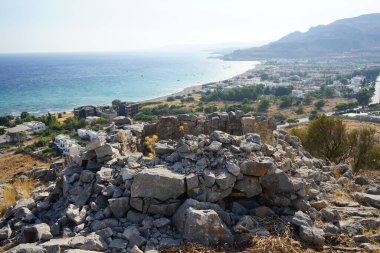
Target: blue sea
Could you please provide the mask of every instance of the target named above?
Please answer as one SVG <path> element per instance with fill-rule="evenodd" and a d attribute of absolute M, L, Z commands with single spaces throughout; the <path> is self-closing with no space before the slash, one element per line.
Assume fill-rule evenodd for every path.
<path fill-rule="evenodd" d="M 49 54 L 6 54 L 0 55 L 0 115 L 11 114 L 17 115 L 23 111 L 35 114 L 44 114 L 48 112 L 58 112 L 69 111 L 78 106 L 85 105 L 95 105 L 110 104 L 115 98 L 124 101 L 140 101 L 166 95 L 179 91 L 188 86 L 226 79 L 246 71 L 254 66 L 256 62 L 223 61 L 206 52 L 171 53 L 160 52 L 139 53 L 71 53 Z"/>

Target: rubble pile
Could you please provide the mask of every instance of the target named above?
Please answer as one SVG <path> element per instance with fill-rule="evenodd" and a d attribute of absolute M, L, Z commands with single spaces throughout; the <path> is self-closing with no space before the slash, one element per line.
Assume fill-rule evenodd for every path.
<path fill-rule="evenodd" d="M 322 160 L 314 158 L 302 147 L 299 139 L 282 130 L 270 132 L 273 137 L 271 144 L 264 143 L 258 133 L 245 131 L 251 128 L 242 123 L 244 135 L 234 135 L 215 129 L 207 135 L 204 129 L 194 136 L 197 127 L 191 126 L 191 133 L 171 134 L 184 120 L 177 120 L 174 126 L 157 123 L 146 128 L 139 126 L 122 126 L 105 138 L 99 137 L 86 146 L 86 151 L 61 171 L 54 183 L 37 189 L 31 199 L 21 200 L 7 210 L 1 221 L 0 238 L 3 242 L 16 241 L 18 245 L 8 252 L 71 252 L 75 249 L 106 252 L 155 252 L 161 248 L 195 242 L 210 246 L 223 245 L 233 247 L 249 242 L 253 236 L 269 236 L 273 231 L 258 221 L 263 218 L 278 220 L 276 230 L 281 231 L 287 223 L 292 226 L 299 240 L 313 247 L 323 247 L 327 236 L 341 234 L 357 235 L 353 239 L 365 248 L 377 246 L 369 243 L 380 238 L 362 235 L 363 231 L 380 227 L 378 215 L 380 187 L 354 177 L 350 168 L 346 165 L 331 166 Z M 168 136 L 177 134 L 179 138 L 163 139 L 154 144 L 155 157 L 150 159 L 144 156 L 140 147 L 141 139 L 149 133 L 148 128 L 164 129 Z M 338 191 L 349 189 L 356 191 L 351 196 L 370 206 L 362 206 L 356 202 L 338 201 L 331 198 Z M 242 116 L 240 122 L 249 121 L 252 126 L 253 121 Z M 165 117 L 163 122 L 173 121 L 173 117 Z M 193 116 L 186 115 L 177 117 L 189 119 Z"/>

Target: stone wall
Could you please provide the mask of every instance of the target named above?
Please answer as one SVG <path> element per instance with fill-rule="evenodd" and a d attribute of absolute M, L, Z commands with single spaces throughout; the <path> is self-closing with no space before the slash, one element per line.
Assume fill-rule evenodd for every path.
<path fill-rule="evenodd" d="M 261 116 L 257 116 L 255 117 L 250 114 L 245 114 L 241 111 L 237 111 L 235 112 L 221 112 L 214 113 L 204 116 L 198 116 L 190 114 L 186 114 L 175 116 L 167 116 L 161 117 L 157 123 L 147 124 L 144 129 L 145 136 L 155 134 L 162 140 L 174 139 L 175 140 L 180 138 L 187 134 L 193 135 L 206 134 L 210 134 L 216 130 L 222 131 L 234 135 L 240 135 L 248 133 L 259 133 L 264 141 L 270 141 L 272 138 L 272 132 L 277 128 L 274 119 Z"/>

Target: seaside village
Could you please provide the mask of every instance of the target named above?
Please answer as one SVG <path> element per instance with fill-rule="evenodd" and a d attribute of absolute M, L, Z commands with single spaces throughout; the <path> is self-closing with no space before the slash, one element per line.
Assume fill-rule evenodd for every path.
<path fill-rule="evenodd" d="M 357 175 L 349 164 L 335 163 L 315 157 L 304 148 L 299 138 L 280 128 L 273 117 L 240 110 L 218 111 L 211 113 L 185 113 L 174 115 L 161 115 L 152 121 L 135 120 L 145 103 L 119 102 L 110 106 L 82 106 L 69 113 L 41 116 L 48 126 L 25 113 L 15 120 L 16 126 L 7 128 L 0 139 L 4 145 L 14 143 L 9 149 L 16 155 L 30 155 L 46 161 L 40 168 L 35 162 L 32 169 L 19 170 L 13 176 L 0 182 L 2 190 L 0 228 L 0 251 L 44 253 L 121 252 L 145 253 L 168 252 L 263 252 L 278 252 L 270 249 L 280 249 L 284 252 L 311 252 L 315 251 L 336 252 L 360 252 L 380 250 L 380 187 L 377 177 Z M 290 95 L 299 98 L 320 88 L 328 77 L 333 97 L 359 92 L 365 81 L 364 75 L 354 75 L 344 80 L 328 68 L 306 65 L 296 74 L 291 64 L 260 64 L 256 69 L 226 81 L 203 85 L 200 93 L 208 95 L 220 88 L 224 90 L 263 84 L 267 87 L 292 87 Z M 374 109 L 363 119 L 372 123 L 379 119 Z M 340 74 L 346 76 L 352 72 L 352 67 L 338 69 Z M 26 195 L 25 183 L 36 182 Z M 216 247 L 214 251 L 206 251 L 203 247 Z M 8 162 L 9 167 L 19 165 Z M 354 114 L 359 110 L 355 103 Z M 6 203 L 13 196 L 13 203 Z M 6 150 L 0 157 L 6 157 Z"/>

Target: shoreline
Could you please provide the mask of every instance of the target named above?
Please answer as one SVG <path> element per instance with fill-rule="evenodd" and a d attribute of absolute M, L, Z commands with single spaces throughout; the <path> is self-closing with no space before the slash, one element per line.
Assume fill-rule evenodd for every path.
<path fill-rule="evenodd" d="M 225 79 L 213 81 L 205 82 L 207 83 L 197 84 L 193 84 L 189 86 L 187 86 L 178 91 L 175 91 L 166 95 L 164 95 L 148 99 L 133 101 L 131 102 L 141 103 L 141 104 L 145 103 L 154 102 L 166 102 L 167 97 L 176 96 L 185 96 L 189 94 L 193 94 L 194 92 L 201 91 L 203 85 L 211 83 L 216 83 L 235 78 L 243 75 L 250 71 L 254 70 L 257 66 L 261 64 L 261 62 L 257 61 L 252 61 L 253 65 L 253 66 L 248 69 L 244 70 L 242 73 L 234 75 L 232 77 Z M 46 115 L 50 113 L 51 115 L 66 114 L 72 112 L 76 106 L 67 110 L 55 111 L 49 111 L 45 113 L 43 113 L 27 112 L 31 114 L 31 115 L 38 116 Z M 0 115 L 1 116 L 11 115 L 14 116 L 18 116 L 22 113 L 17 114 L 15 113 L 11 113 L 9 114 Z M 85 104 L 87 105 L 78 105 L 77 107 L 79 107 L 88 105 L 90 104 Z M 100 104 L 96 104 L 92 106 L 100 106 Z M 112 101 L 111 100 L 110 104 L 102 104 L 105 105 L 110 105 Z"/>
<path fill-rule="evenodd" d="M 253 61 L 251 62 L 256 62 L 253 67 L 248 69 L 241 73 L 226 79 L 214 81 L 211 81 L 207 83 L 199 84 L 188 86 L 179 91 L 171 93 L 170 94 L 157 97 L 149 99 L 138 101 L 137 100 L 138 103 L 155 102 L 165 102 L 168 97 L 175 96 L 179 96 L 186 95 L 195 93 L 193 92 L 201 91 L 203 85 L 211 83 L 216 83 L 232 79 L 237 77 L 242 76 L 248 72 L 254 70 L 257 66 L 261 64 L 261 62 L 257 61 Z"/>

